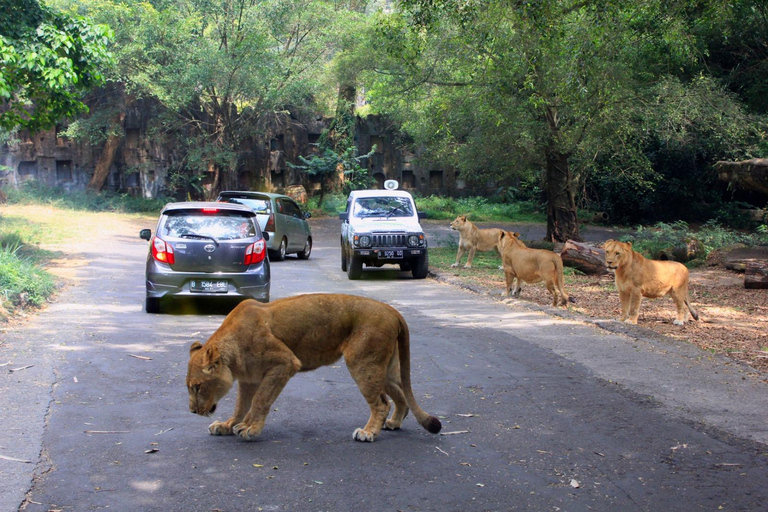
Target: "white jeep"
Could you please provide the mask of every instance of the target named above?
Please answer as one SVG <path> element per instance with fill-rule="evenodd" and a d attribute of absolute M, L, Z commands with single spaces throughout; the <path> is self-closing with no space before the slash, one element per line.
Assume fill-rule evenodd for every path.
<path fill-rule="evenodd" d="M 338 215 L 342 221 L 341 234 L 341 269 L 347 272 L 349 279 L 359 279 L 362 274 L 363 265 L 370 267 L 380 267 L 385 264 L 398 264 L 403 271 L 411 271 L 414 278 L 423 280 L 428 274 L 427 238 L 418 221 L 426 215 L 417 211 L 413 198 L 409 193 L 401 190 L 360 190 L 351 192 L 348 198 L 346 211 Z"/>

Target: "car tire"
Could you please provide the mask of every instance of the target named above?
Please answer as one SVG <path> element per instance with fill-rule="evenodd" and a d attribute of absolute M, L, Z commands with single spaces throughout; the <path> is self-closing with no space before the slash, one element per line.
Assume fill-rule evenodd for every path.
<path fill-rule="evenodd" d="M 414 279 L 423 279 L 427 277 L 429 268 L 428 258 L 428 254 L 424 253 L 423 255 L 413 260 L 412 265 L 412 275 Z"/>
<path fill-rule="evenodd" d="M 160 313 L 160 299 L 158 298 L 146 297 L 145 302 L 145 311 L 148 313 Z"/>
<path fill-rule="evenodd" d="M 353 255 L 348 263 L 347 273 L 350 280 L 356 280 L 361 278 L 362 274 L 362 258 L 359 256 Z"/>
<path fill-rule="evenodd" d="M 287 248 L 287 239 L 284 237 L 281 241 L 279 246 L 277 250 L 273 252 L 273 256 L 271 259 L 275 261 L 282 261 L 285 259 Z"/>
<path fill-rule="evenodd" d="M 305 260 L 309 259 L 312 249 L 312 242 L 311 238 L 308 237 L 305 243 L 304 249 L 300 252 L 297 255 L 299 259 Z"/>

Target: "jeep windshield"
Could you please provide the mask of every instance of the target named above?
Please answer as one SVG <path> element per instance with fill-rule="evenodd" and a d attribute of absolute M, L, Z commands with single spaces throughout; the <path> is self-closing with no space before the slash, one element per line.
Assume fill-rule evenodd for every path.
<path fill-rule="evenodd" d="M 413 216 L 412 202 L 406 197 L 385 197 L 358 198 L 353 205 L 352 215 L 359 218 L 380 217 L 390 218 L 391 217 L 409 217 Z"/>

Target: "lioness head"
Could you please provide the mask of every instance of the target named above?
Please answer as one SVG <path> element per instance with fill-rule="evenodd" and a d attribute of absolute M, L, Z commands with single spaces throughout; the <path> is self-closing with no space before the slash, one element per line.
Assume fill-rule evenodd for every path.
<path fill-rule="evenodd" d="M 499 235 L 497 246 L 502 254 L 509 246 L 525 247 L 525 244 L 519 240 L 520 233 L 516 232 L 502 231 Z"/>
<path fill-rule="evenodd" d="M 455 220 L 451 222 L 450 227 L 453 230 L 460 230 L 466 225 L 467 221 L 467 217 L 464 215 L 459 215 Z"/>
<path fill-rule="evenodd" d="M 607 240 L 604 244 L 606 266 L 609 271 L 613 272 L 620 266 L 627 262 L 632 251 L 632 243 L 625 243 L 613 240 Z"/>
<path fill-rule="evenodd" d="M 198 342 L 194 342 L 190 349 L 190 357 L 186 382 L 189 394 L 189 407 L 191 412 L 199 415 L 208 416 L 214 413 L 218 401 L 225 396 L 232 386 L 234 380 L 229 368 L 222 364 L 220 353 L 216 347 L 209 344 L 203 346 Z"/>

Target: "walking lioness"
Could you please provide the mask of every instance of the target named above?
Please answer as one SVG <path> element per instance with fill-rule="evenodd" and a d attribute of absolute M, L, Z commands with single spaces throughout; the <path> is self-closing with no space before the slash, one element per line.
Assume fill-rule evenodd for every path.
<path fill-rule="evenodd" d="M 637 324 L 642 297 L 654 298 L 670 295 L 675 303 L 678 312 L 673 324 L 683 326 L 689 314 L 698 321 L 698 314 L 690 304 L 688 289 L 689 281 L 689 273 L 687 268 L 680 262 L 651 260 L 634 251 L 631 244 L 608 239 L 604 244 L 606 266 L 615 276 L 615 283 L 619 293 L 621 305 L 621 321 Z"/>
<path fill-rule="evenodd" d="M 506 294 L 509 295 L 516 280 L 516 284 L 513 295 L 516 298 L 520 296 L 521 282 L 534 283 L 544 281 L 546 287 L 553 297 L 553 306 L 568 304 L 569 297 L 564 288 L 563 265 L 561 256 L 549 250 L 527 248 L 519 238 L 519 233 L 502 231 L 498 238 L 498 246 L 501 254 L 506 283 Z"/>
<path fill-rule="evenodd" d="M 484 229 L 478 228 L 475 224 L 468 220 L 465 215 L 461 215 L 451 222 L 450 229 L 459 231 L 460 235 L 459 245 L 455 263 L 450 267 L 458 267 L 461 259 L 466 252 L 468 252 L 468 257 L 464 268 L 471 268 L 473 259 L 476 251 L 486 252 L 489 251 L 498 251 L 497 245 L 498 239 L 501 229 L 496 228 Z"/>
<path fill-rule="evenodd" d="M 401 314 L 389 305 L 364 297 L 337 294 L 310 294 L 281 299 L 265 305 L 251 299 L 240 303 L 227 317 L 205 344 L 195 343 L 191 346 L 186 382 L 189 394 L 190 412 L 205 416 L 213 415 L 218 401 L 225 396 L 237 379 L 238 387 L 234 415 L 224 422 L 216 421 L 208 427 L 212 435 L 236 435 L 251 441 L 262 431 L 268 412 L 289 379 L 299 371 L 310 371 L 336 362 L 343 356 L 350 372 L 370 407 L 370 416 L 366 425 L 353 431 L 353 439 L 373 443 L 382 428 L 399 429 L 410 408 L 418 421 L 428 432 L 437 433 L 441 430 L 441 422 L 421 409 L 414 398 L 410 378 L 409 328 Z M 391 417 L 387 419 L 390 408 L 389 396 L 396 406 Z"/>

